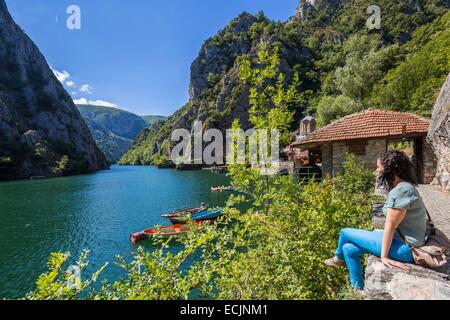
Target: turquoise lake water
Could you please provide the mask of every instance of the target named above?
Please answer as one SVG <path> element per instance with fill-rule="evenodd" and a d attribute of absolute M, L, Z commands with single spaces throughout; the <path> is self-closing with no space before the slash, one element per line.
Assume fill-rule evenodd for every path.
<path fill-rule="evenodd" d="M 210 206 L 224 206 L 228 193 L 214 193 L 209 190 L 212 185 L 226 185 L 230 180 L 224 175 L 213 174 L 205 171 L 194 171 L 178 172 L 174 170 L 161 170 L 154 167 L 129 167 L 114 166 L 109 170 L 90 175 L 42 180 L 6 182 L 0 184 L 0 213 L 1 217 L 0 232 L 0 298 L 15 298 L 22 297 L 33 288 L 37 277 L 46 270 L 46 263 L 50 252 L 71 252 L 73 261 L 77 260 L 83 249 L 90 249 L 88 274 L 96 270 L 106 262 L 111 262 L 102 276 L 114 280 L 122 273 L 114 264 L 116 254 L 130 259 L 137 249 L 131 245 L 129 239 L 130 234 L 157 225 L 167 225 L 171 223 L 159 216 L 163 213 L 178 208 L 205 202 Z M 144 246 L 151 250 L 151 245 L 144 242 Z"/>

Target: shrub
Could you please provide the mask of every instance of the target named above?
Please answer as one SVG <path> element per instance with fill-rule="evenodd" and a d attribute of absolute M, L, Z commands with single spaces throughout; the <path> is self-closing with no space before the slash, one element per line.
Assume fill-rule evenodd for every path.
<path fill-rule="evenodd" d="M 342 190 L 343 193 L 348 194 L 352 194 L 356 195 L 359 194 L 365 195 L 370 194 L 374 192 L 375 182 L 376 176 L 374 171 L 372 172 L 366 169 L 363 163 L 358 161 L 354 154 L 349 153 L 345 156 L 347 158 L 343 166 L 343 171 L 335 180 L 338 190 Z"/>
<path fill-rule="evenodd" d="M 106 264 L 91 276 L 90 280 L 81 280 L 81 272 L 86 268 L 87 264 L 88 251 L 84 251 L 79 260 L 73 267 L 63 271 L 62 267 L 67 264 L 70 254 L 66 253 L 52 253 L 48 261 L 48 271 L 40 276 L 36 283 L 36 290 L 26 296 L 26 299 L 31 300 L 72 300 L 81 298 L 81 295 L 85 292 L 92 289 L 91 285 L 95 282 L 102 271 L 103 271 L 107 264 Z"/>
<path fill-rule="evenodd" d="M 69 170 L 70 160 L 68 156 L 67 155 L 63 155 L 60 160 L 56 162 L 56 166 L 54 167 L 53 171 L 55 174 L 62 175 L 67 174 Z"/>
<path fill-rule="evenodd" d="M 0 167 L 7 167 L 12 161 L 11 157 L 0 157 Z"/>

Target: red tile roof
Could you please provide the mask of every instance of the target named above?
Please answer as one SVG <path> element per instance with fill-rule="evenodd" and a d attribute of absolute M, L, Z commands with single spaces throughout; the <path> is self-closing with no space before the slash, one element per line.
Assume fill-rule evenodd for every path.
<path fill-rule="evenodd" d="M 326 142 L 333 142 L 373 138 L 404 137 L 419 136 L 426 135 L 430 124 L 430 120 L 412 114 L 392 111 L 370 109 L 344 117 L 316 131 L 300 141 L 294 142 L 291 146 L 304 146 L 314 144 L 320 144 Z"/>

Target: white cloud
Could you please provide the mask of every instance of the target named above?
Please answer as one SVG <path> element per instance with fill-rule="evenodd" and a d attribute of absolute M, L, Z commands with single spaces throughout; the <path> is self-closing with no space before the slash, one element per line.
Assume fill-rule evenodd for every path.
<path fill-rule="evenodd" d="M 84 98 L 79 98 L 81 99 L 74 99 L 74 103 L 78 105 L 88 105 L 89 103 L 89 101 L 88 100 Z"/>
<path fill-rule="evenodd" d="M 71 77 L 71 75 L 69 72 L 65 71 L 59 71 L 51 67 L 52 72 L 54 73 L 58 80 L 59 81 L 64 85 L 66 85 L 69 87 L 74 88 L 75 86 L 75 85 L 74 81 L 68 79 L 72 78 Z"/>
<path fill-rule="evenodd" d="M 86 105 L 101 106 L 106 107 L 117 108 L 118 106 L 118 105 L 113 103 L 102 100 L 89 100 L 85 98 L 82 98 L 78 99 L 74 99 L 74 103 L 78 105 Z"/>
<path fill-rule="evenodd" d="M 113 103 L 102 100 L 96 100 L 94 101 L 89 101 L 95 105 L 100 106 L 107 107 L 116 108 L 119 106 Z"/>
<path fill-rule="evenodd" d="M 59 71 L 53 68 L 51 68 L 52 71 L 60 82 L 63 83 L 71 77 L 70 73 L 69 73 L 66 71 Z"/>
<path fill-rule="evenodd" d="M 93 89 L 95 89 L 93 87 L 87 84 L 85 84 L 81 86 L 79 90 L 81 92 L 91 94 L 93 93 Z"/>
<path fill-rule="evenodd" d="M 51 67 L 52 71 L 60 82 L 68 87 L 72 88 L 71 94 L 73 97 L 78 96 L 77 87 L 74 81 L 71 80 L 71 74 L 66 71 L 59 71 Z M 117 104 L 113 103 L 103 100 L 90 100 L 82 97 L 78 99 L 73 99 L 74 103 L 78 105 L 90 105 L 117 108 L 118 106 Z M 84 93 L 89 94 L 93 94 L 94 88 L 88 84 L 84 84 L 78 88 L 78 91 Z"/>

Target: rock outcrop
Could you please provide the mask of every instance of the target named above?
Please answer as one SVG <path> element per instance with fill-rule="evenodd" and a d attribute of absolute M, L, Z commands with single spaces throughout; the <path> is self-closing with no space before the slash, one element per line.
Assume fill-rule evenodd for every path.
<path fill-rule="evenodd" d="M 441 273 L 414 265 L 410 265 L 411 269 L 407 272 L 397 268 L 390 268 L 384 265 L 379 258 L 372 256 L 368 260 L 368 265 L 366 269 L 365 294 L 366 299 L 371 300 L 450 300 L 450 287 L 449 274 Z"/>
<path fill-rule="evenodd" d="M 190 97 L 188 103 L 169 118 L 164 126 L 158 131 L 146 131 L 136 142 L 130 151 L 123 159 L 122 163 L 135 164 L 147 164 L 152 163 L 150 159 L 156 152 L 167 156 L 170 135 L 173 130 L 181 128 L 191 130 L 195 120 L 202 121 L 205 129 L 214 127 L 222 131 L 230 128 L 234 119 L 239 119 L 242 128 L 247 129 L 251 127 L 249 119 L 249 89 L 241 80 L 239 74 L 239 58 L 245 55 L 254 57 L 263 42 L 270 45 L 277 44 L 280 48 L 280 71 L 286 74 L 288 78 L 292 77 L 294 66 L 308 71 L 313 62 L 313 55 L 300 43 L 286 44 L 275 31 L 269 28 L 270 22 L 266 17 L 252 15 L 244 12 L 232 21 L 223 29 L 204 43 L 197 58 L 193 62 L 191 66 L 189 90 Z"/>
<path fill-rule="evenodd" d="M 108 167 L 107 162 L 104 155 L 97 146 L 89 130 L 71 99 L 51 70 L 44 57 L 33 42 L 12 19 L 4 0 L 0 0 L 0 180 L 28 178 L 34 176 L 52 176 L 58 174 L 74 174 L 91 172 Z M 58 164 L 64 155 L 69 158 L 69 163 L 62 168 Z"/>
<path fill-rule="evenodd" d="M 432 123 L 429 130 L 428 140 L 431 144 L 435 153 L 437 160 L 437 175 L 433 183 L 435 185 L 440 185 L 445 191 L 450 191 L 450 73 L 447 79 L 436 102 L 433 114 Z"/>
<path fill-rule="evenodd" d="M 342 4 L 351 0 L 301 0 L 297 8 L 296 13 L 296 19 L 303 20 L 308 19 L 309 16 L 315 12 L 320 9 L 326 9 L 334 11 Z"/>

